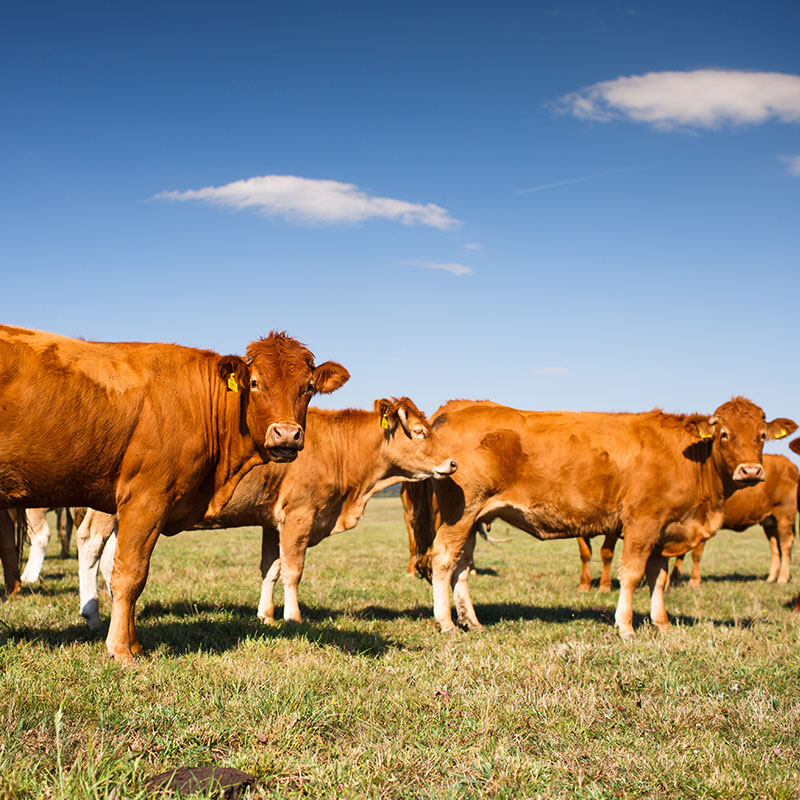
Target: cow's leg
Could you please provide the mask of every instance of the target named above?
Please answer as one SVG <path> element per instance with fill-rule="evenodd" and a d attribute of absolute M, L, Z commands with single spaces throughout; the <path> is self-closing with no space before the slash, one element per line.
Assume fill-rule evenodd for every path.
<path fill-rule="evenodd" d="M 117 543 L 116 526 L 114 531 L 107 541 L 100 560 L 100 571 L 103 577 L 109 597 L 113 600 L 113 595 L 111 589 L 111 583 L 113 572 L 113 566 Z"/>
<path fill-rule="evenodd" d="M 413 508 L 412 501 L 408 499 L 406 491 L 401 491 L 402 506 L 405 525 L 407 530 L 409 553 L 409 560 L 406 571 L 406 577 L 416 577 L 417 573 L 416 565 L 417 561 L 416 550 L 416 541 L 414 533 L 413 520 Z"/>
<path fill-rule="evenodd" d="M 15 537 L 15 529 L 14 520 L 9 511 L 0 508 L 0 559 L 3 567 L 6 595 L 10 597 L 19 593 L 21 589 L 21 584 Z"/>
<path fill-rule="evenodd" d="M 701 571 L 700 566 L 706 542 L 702 541 L 691 551 L 692 557 L 692 569 L 689 581 L 689 587 L 696 588 L 701 585 Z"/>
<path fill-rule="evenodd" d="M 27 509 L 28 527 L 30 542 L 30 550 L 28 560 L 21 577 L 22 583 L 34 583 L 39 579 L 50 537 L 50 529 L 46 517 L 46 508 Z"/>
<path fill-rule="evenodd" d="M 462 557 L 465 560 L 467 575 L 477 575 L 477 571 L 475 566 L 474 555 L 478 532 L 481 530 L 480 525 L 474 529 L 472 534 L 467 540 L 464 546 Z M 485 529 L 482 535 L 486 538 Z"/>
<path fill-rule="evenodd" d="M 605 536 L 601 549 L 602 571 L 599 587 L 599 591 L 604 592 L 611 592 L 611 569 L 614 551 L 618 537 L 617 533 L 610 533 Z"/>
<path fill-rule="evenodd" d="M 661 631 L 665 631 L 671 628 L 664 601 L 664 591 L 668 576 L 668 558 L 661 555 L 652 554 L 648 559 L 646 566 L 646 574 L 651 596 L 650 613 L 652 623 Z"/>
<path fill-rule="evenodd" d="M 586 592 L 590 590 L 591 584 L 591 575 L 589 566 L 592 554 L 592 547 L 589 537 L 578 537 L 577 540 L 582 565 L 578 591 Z"/>
<path fill-rule="evenodd" d="M 451 581 L 454 605 L 455 605 L 459 624 L 468 630 L 475 630 L 483 628 L 476 616 L 469 591 L 468 582 L 469 574 L 474 571 L 474 560 L 473 556 L 476 537 L 476 531 L 474 530 L 468 538 L 463 551 L 455 567 Z"/>
<path fill-rule="evenodd" d="M 465 543 L 473 531 L 474 518 L 463 518 L 454 525 L 443 524 L 439 529 L 432 546 L 430 558 L 432 577 L 434 616 L 442 632 L 448 632 L 457 628 L 453 622 L 450 601 L 451 586 L 454 582 L 453 576 L 463 551 Z M 466 581 L 460 584 L 459 597 L 462 604 L 470 598 Z M 458 578 L 462 577 L 459 571 Z M 471 599 L 468 604 L 471 608 Z"/>
<path fill-rule="evenodd" d="M 283 616 L 285 621 L 301 622 L 301 616 L 298 599 L 298 586 L 303 574 L 305 557 L 310 533 L 310 525 L 300 520 L 287 520 L 280 532 L 280 570 L 281 578 L 284 588 L 284 607 Z"/>
<path fill-rule="evenodd" d="M 106 644 L 110 656 L 123 663 L 131 663 L 134 656 L 141 654 L 141 647 L 136 637 L 134 617 L 136 603 L 146 583 L 152 551 L 164 524 L 165 510 L 140 501 L 119 506 L 118 539 L 111 581 L 111 588 L 113 596 L 111 618 Z M 143 491 L 138 497 L 147 497 Z"/>
<path fill-rule="evenodd" d="M 262 544 L 261 565 L 262 583 L 257 615 L 266 624 L 274 623 L 274 588 L 281 571 L 280 547 L 278 530 L 270 526 L 262 526 Z"/>
<path fill-rule="evenodd" d="M 652 543 L 647 542 L 653 528 L 652 523 L 649 527 L 640 526 L 627 528 L 624 532 L 623 547 L 619 570 L 620 592 L 615 617 L 615 622 L 621 639 L 631 639 L 635 637 L 633 626 L 633 594 L 643 575 L 652 549 Z"/>
<path fill-rule="evenodd" d="M 790 579 L 791 556 L 794 539 L 794 522 L 795 512 L 793 508 L 790 514 L 788 513 L 777 515 L 777 520 L 778 538 L 780 546 L 781 555 L 780 560 L 780 566 L 777 583 L 782 584 L 788 583 Z"/>
<path fill-rule="evenodd" d="M 682 573 L 683 569 L 683 555 L 675 558 L 673 569 L 670 576 L 669 585 L 677 587 L 682 583 L 683 577 Z"/>
<path fill-rule="evenodd" d="M 92 630 L 98 630 L 102 625 L 99 610 L 97 583 L 97 571 L 101 561 L 109 557 L 107 542 L 116 529 L 116 516 L 91 509 L 87 513 L 76 534 L 76 539 L 78 554 L 80 594 L 80 612 Z M 106 580 L 109 587 L 110 573 Z M 110 554 L 113 558 L 113 548 Z"/>
<path fill-rule="evenodd" d="M 63 507 L 55 509 L 57 533 L 61 546 L 60 558 L 68 558 L 70 554 L 70 544 L 73 526 L 73 520 L 69 508 Z"/>

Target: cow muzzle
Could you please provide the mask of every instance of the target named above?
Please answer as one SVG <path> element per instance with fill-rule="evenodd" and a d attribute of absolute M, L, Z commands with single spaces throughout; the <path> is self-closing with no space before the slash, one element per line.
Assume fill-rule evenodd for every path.
<path fill-rule="evenodd" d="M 304 430 L 299 424 L 288 422 L 280 422 L 269 426 L 265 440 L 265 446 L 269 453 L 271 460 L 279 462 L 290 462 L 295 460 L 299 451 L 304 448 Z"/>
<path fill-rule="evenodd" d="M 762 464 L 758 463 L 741 463 L 735 468 L 732 478 L 733 482 L 747 486 L 751 486 L 765 480 L 765 473 Z"/>
<path fill-rule="evenodd" d="M 433 473 L 434 479 L 444 478 L 452 474 L 456 471 L 458 466 L 456 461 L 452 459 L 447 459 L 441 464 L 434 468 Z"/>

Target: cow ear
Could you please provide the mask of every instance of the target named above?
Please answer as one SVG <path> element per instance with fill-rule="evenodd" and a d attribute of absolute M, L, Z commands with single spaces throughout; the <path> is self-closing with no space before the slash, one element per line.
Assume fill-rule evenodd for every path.
<path fill-rule="evenodd" d="M 794 452 L 800 455 L 800 437 L 789 442 L 789 448 Z"/>
<path fill-rule="evenodd" d="M 713 438 L 714 434 L 714 418 L 707 419 L 700 419 L 692 420 L 689 424 L 689 429 L 692 434 L 701 440 L 709 440 Z"/>
<path fill-rule="evenodd" d="M 242 390 L 246 390 L 249 386 L 249 370 L 244 359 L 239 356 L 233 355 L 220 356 L 217 363 L 219 375 L 222 381 L 226 384 L 228 391 L 238 392 Z"/>
<path fill-rule="evenodd" d="M 767 423 L 767 431 L 769 440 L 782 438 L 794 432 L 798 427 L 796 423 L 792 420 L 787 418 L 777 418 Z"/>
<path fill-rule="evenodd" d="M 396 428 L 398 423 L 396 402 L 392 399 L 386 398 L 381 398 L 374 401 L 374 411 L 379 414 L 379 423 L 382 429 L 393 433 Z"/>
<path fill-rule="evenodd" d="M 348 370 L 336 362 L 328 361 L 315 368 L 312 374 L 312 382 L 315 392 L 323 394 L 332 392 L 344 385 L 350 377 Z"/>

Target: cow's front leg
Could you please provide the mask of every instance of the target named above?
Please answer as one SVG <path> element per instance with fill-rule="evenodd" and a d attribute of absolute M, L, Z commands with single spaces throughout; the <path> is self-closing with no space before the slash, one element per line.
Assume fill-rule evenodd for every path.
<path fill-rule="evenodd" d="M 478 620 L 472 603 L 468 585 L 468 578 L 474 561 L 472 554 L 474 552 L 475 534 L 473 533 L 459 559 L 453 572 L 451 580 L 453 595 L 453 599 L 456 609 L 459 624 L 468 630 L 477 630 L 483 627 Z M 471 541 L 472 548 L 468 547 Z"/>
<path fill-rule="evenodd" d="M 646 574 L 651 596 L 650 613 L 652 623 L 660 630 L 665 631 L 671 628 L 664 602 L 664 591 L 668 576 L 668 558 L 659 554 L 653 554 L 647 559 Z"/>
<path fill-rule="evenodd" d="M 790 579 L 791 556 L 794 539 L 794 520 L 795 514 L 793 510 L 791 515 L 787 515 L 778 520 L 778 535 L 781 553 L 780 566 L 777 583 L 782 584 L 788 583 Z"/>
<path fill-rule="evenodd" d="M 15 537 L 15 530 L 14 521 L 9 511 L 0 509 L 0 561 L 2 561 L 5 582 L 6 596 L 10 597 L 19 593 L 21 589 L 21 584 Z"/>
<path fill-rule="evenodd" d="M 89 509 L 76 534 L 79 569 L 80 612 L 92 630 L 97 630 L 103 625 L 99 613 L 99 603 L 97 585 L 97 571 L 102 559 L 106 555 L 106 543 L 116 529 L 117 521 L 116 516 L 95 510 Z"/>
<path fill-rule="evenodd" d="M 270 624 L 274 623 L 274 588 L 281 571 L 279 536 L 278 530 L 270 526 L 262 526 L 262 541 L 261 564 L 262 583 L 257 615 L 264 623 Z"/>
<path fill-rule="evenodd" d="M 301 616 L 298 598 L 298 586 L 303 574 L 304 564 L 310 533 L 311 521 L 306 519 L 295 519 L 286 521 L 280 532 L 280 571 L 284 589 L 284 609 L 283 616 L 285 621 L 301 622 Z"/>
<path fill-rule="evenodd" d="M 633 594 L 643 575 L 653 546 L 652 542 L 648 541 L 653 534 L 654 525 L 625 528 L 623 546 L 619 570 L 620 592 L 615 617 L 615 621 L 620 637 L 625 640 L 635 638 L 635 633 L 633 627 Z"/>
<path fill-rule="evenodd" d="M 581 562 L 581 572 L 578 591 L 585 592 L 589 591 L 591 586 L 591 581 L 590 562 L 592 554 L 591 540 L 587 537 L 578 537 L 577 540 Z"/>
<path fill-rule="evenodd" d="M 119 507 L 119 520 L 118 539 L 111 582 L 113 599 L 110 625 L 106 642 L 109 655 L 121 663 L 131 663 L 134 656 L 139 655 L 142 649 L 137 639 L 134 617 L 136 603 L 146 583 L 152 551 L 164 525 L 165 509 L 157 507 L 149 507 L 142 502 Z"/>
<path fill-rule="evenodd" d="M 474 519 L 470 517 L 452 525 L 442 525 L 439 529 L 432 545 L 430 557 L 432 580 L 434 616 L 442 632 L 448 632 L 457 628 L 453 622 L 450 601 L 450 589 L 454 582 L 454 572 L 459 562 L 467 539 L 473 531 Z M 463 591 L 456 596 L 463 599 L 464 595 Z M 470 597 L 466 589 L 466 598 Z"/>
<path fill-rule="evenodd" d="M 692 557 L 692 569 L 689 581 L 689 586 L 693 588 L 698 588 L 701 584 L 701 571 L 700 567 L 706 542 L 702 541 L 691 551 Z"/>

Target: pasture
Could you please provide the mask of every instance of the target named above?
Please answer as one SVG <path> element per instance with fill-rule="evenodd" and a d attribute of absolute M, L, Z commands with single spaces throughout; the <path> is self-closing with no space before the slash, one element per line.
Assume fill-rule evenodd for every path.
<path fill-rule="evenodd" d="M 305 623 L 265 627 L 256 619 L 260 530 L 190 532 L 159 540 L 138 612 L 138 632 L 147 655 L 131 668 L 118 667 L 105 656 L 104 634 L 92 636 L 77 612 L 77 560 L 59 560 L 54 536 L 39 584 L 0 606 L 0 692 L 3 716 L 0 743 L 0 798 L 106 798 L 116 789 L 121 799 L 143 797 L 142 782 L 148 775 L 179 765 L 222 764 L 255 774 L 263 797 L 412 798 L 686 798 L 800 798 L 800 618 L 789 612 L 800 572 L 788 586 L 766 585 L 769 549 L 760 528 L 717 535 L 706 548 L 701 589 L 675 588 L 666 597 L 673 630 L 662 636 L 647 623 L 648 591 L 635 592 L 636 641 L 623 644 L 612 626 L 617 595 L 597 592 L 599 538 L 594 540 L 593 589 L 577 593 L 580 565 L 575 541 L 541 543 L 498 522 L 491 533 L 514 540 L 495 547 L 479 541 L 476 552 L 479 574 L 469 579 L 477 614 L 486 627 L 480 633 L 440 635 L 432 618 L 430 585 L 404 576 L 408 548 L 398 497 L 373 499 L 359 527 L 310 549 L 299 595 Z M 100 611 L 107 621 L 111 604 L 103 594 Z"/>

